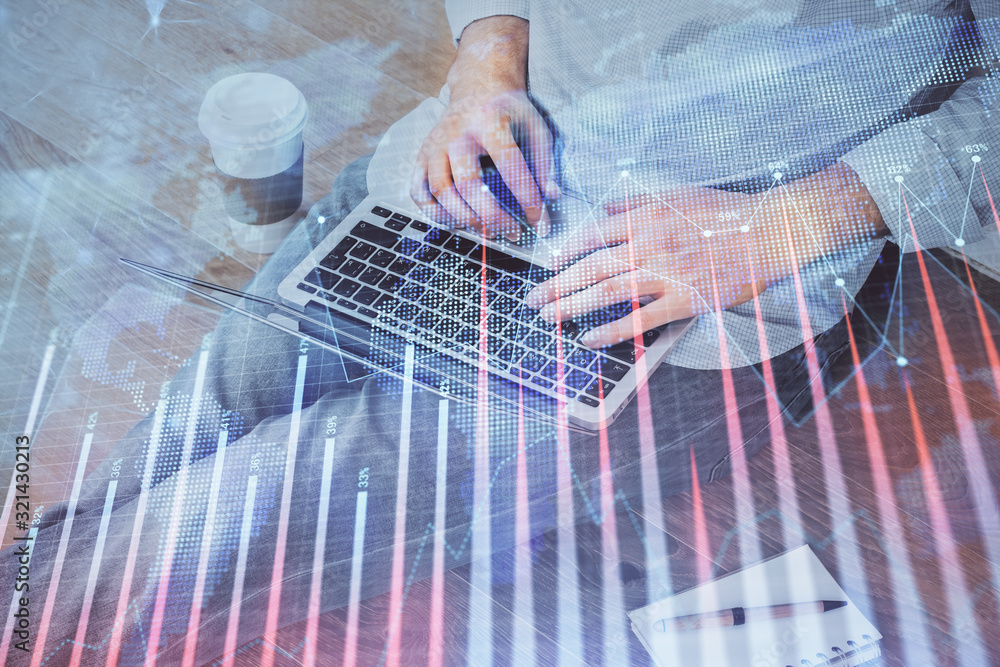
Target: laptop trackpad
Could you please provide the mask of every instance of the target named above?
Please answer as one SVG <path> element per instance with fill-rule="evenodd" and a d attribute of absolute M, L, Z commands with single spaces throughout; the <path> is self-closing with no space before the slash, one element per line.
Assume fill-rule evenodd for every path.
<path fill-rule="evenodd" d="M 393 349 L 403 350 L 403 338 L 380 330 L 379 336 L 392 337 L 399 341 L 384 340 L 385 345 L 377 348 L 372 344 L 373 330 L 371 325 L 339 312 L 332 311 L 314 301 L 309 301 L 303 310 L 307 316 L 326 325 L 325 327 L 308 320 L 299 320 L 299 331 L 338 349 L 342 352 L 345 374 L 350 382 L 370 376 L 378 370 L 376 365 L 402 367 L 404 361 L 403 357 L 387 351 Z M 375 359 L 382 363 L 376 364 Z"/>
<path fill-rule="evenodd" d="M 310 301 L 304 308 L 305 315 L 327 326 L 306 320 L 299 320 L 299 331 L 341 350 L 345 374 L 349 381 L 359 380 L 387 370 L 403 376 L 405 369 L 405 347 L 413 343 L 402 336 L 338 311 L 331 310 L 315 301 Z M 413 378 L 416 382 L 435 388 L 450 385 L 452 393 L 462 396 L 470 395 L 468 388 L 448 377 L 442 355 L 416 343 Z M 431 357 L 438 357 L 440 361 L 431 361 Z"/>

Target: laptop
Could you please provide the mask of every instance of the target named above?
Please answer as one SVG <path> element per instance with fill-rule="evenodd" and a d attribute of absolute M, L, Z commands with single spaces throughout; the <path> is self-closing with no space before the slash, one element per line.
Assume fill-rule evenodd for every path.
<path fill-rule="evenodd" d="M 484 160 L 484 184 L 525 228 L 521 241 L 487 240 L 471 232 L 448 228 L 412 212 L 412 205 L 397 205 L 370 195 L 341 222 L 280 283 L 277 294 L 284 302 L 317 320 L 326 319 L 334 330 L 347 327 L 355 333 L 341 337 L 340 345 L 368 337 L 370 350 L 351 350 L 373 368 L 398 362 L 403 353 L 391 354 L 408 342 L 418 347 L 416 355 L 427 361 L 439 354 L 488 373 L 516 390 L 526 404 L 542 398 L 560 403 L 571 426 L 597 431 L 613 422 L 691 322 L 687 319 L 646 332 L 639 338 L 595 351 L 579 342 L 587 330 L 625 316 L 633 309 L 628 301 L 559 324 L 549 323 L 524 303 L 524 296 L 536 285 L 555 275 L 560 249 L 597 220 L 594 206 L 572 192 L 548 204 L 553 230 L 545 239 L 536 237 L 525 224 L 523 212 L 493 166 Z M 327 330 L 310 330 L 308 322 L 301 322 L 301 332 L 329 340 Z M 433 388 L 436 380 L 422 380 Z"/>

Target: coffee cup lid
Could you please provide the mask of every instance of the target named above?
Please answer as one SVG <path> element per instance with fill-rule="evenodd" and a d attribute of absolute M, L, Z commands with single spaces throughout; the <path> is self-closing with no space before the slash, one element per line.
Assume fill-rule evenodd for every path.
<path fill-rule="evenodd" d="M 290 137 L 302 131 L 309 113 L 304 96 L 292 83 L 281 77 L 267 73 L 251 72 L 230 76 L 215 83 L 208 91 L 200 109 L 198 122 L 200 130 L 213 143 L 227 144 L 234 147 L 252 143 L 260 148 L 286 141 Z"/>

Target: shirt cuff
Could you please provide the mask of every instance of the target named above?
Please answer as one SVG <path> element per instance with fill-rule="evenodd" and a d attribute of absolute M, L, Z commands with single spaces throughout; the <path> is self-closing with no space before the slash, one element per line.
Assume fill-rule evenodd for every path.
<path fill-rule="evenodd" d="M 840 159 L 856 172 L 870 193 L 890 231 L 890 239 L 904 251 L 913 250 L 913 230 L 920 248 L 950 247 L 972 243 L 983 237 L 983 232 L 975 212 L 968 203 L 968 184 L 963 184 L 938 144 L 923 130 L 930 120 L 917 118 L 893 126 L 847 153 Z"/>
<path fill-rule="evenodd" d="M 509 15 L 528 20 L 530 0 L 447 0 L 445 6 L 447 16 L 454 39 L 457 43 L 465 28 L 474 21 L 492 16 Z"/>

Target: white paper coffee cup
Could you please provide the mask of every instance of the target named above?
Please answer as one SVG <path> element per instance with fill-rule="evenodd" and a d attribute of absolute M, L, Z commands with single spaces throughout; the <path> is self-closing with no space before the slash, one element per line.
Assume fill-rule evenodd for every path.
<path fill-rule="evenodd" d="M 309 112 L 303 94 L 290 82 L 275 75 L 264 73 L 245 73 L 229 77 L 214 84 L 207 93 L 199 114 L 199 127 L 210 143 L 214 162 L 222 174 L 226 209 L 236 242 L 247 250 L 262 253 L 272 253 L 297 220 L 296 212 L 302 201 L 303 144 L 301 135 Z"/>

